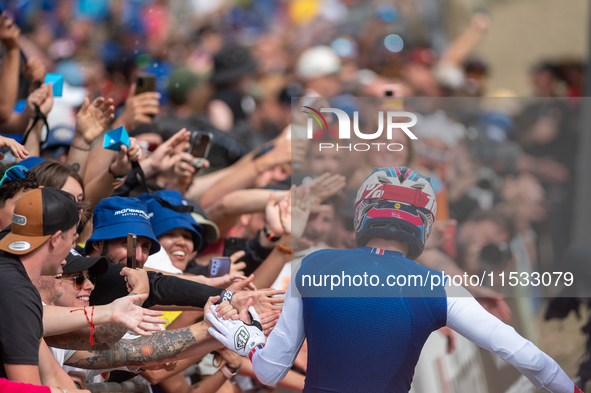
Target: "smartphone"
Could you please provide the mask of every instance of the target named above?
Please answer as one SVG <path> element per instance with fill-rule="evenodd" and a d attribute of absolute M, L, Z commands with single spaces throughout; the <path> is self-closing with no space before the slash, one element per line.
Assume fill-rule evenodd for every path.
<path fill-rule="evenodd" d="M 220 277 L 224 275 L 229 274 L 230 271 L 231 261 L 229 257 L 214 257 L 210 259 L 208 271 L 208 277 Z"/>
<path fill-rule="evenodd" d="M 199 170 L 203 165 L 203 161 L 207 158 L 211 146 L 211 142 L 213 138 L 213 134 L 209 132 L 195 131 L 191 134 L 191 139 L 190 146 L 188 152 L 195 158 L 191 164 Z"/>
<path fill-rule="evenodd" d="M 245 242 L 243 238 L 235 237 L 226 237 L 224 241 L 224 245 L 223 256 L 225 257 L 229 257 L 235 253 L 244 249 Z"/>
<path fill-rule="evenodd" d="M 138 74 L 136 77 L 136 87 L 135 96 L 146 92 L 152 92 L 156 91 L 156 76 L 152 74 Z"/>
<path fill-rule="evenodd" d="M 129 233 L 127 236 L 127 267 L 135 270 L 137 266 L 136 255 L 137 240 L 137 236 L 134 234 Z"/>

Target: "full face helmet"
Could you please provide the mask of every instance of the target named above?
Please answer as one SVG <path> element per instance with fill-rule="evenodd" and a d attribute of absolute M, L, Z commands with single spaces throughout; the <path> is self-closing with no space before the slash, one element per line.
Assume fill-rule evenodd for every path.
<path fill-rule="evenodd" d="M 356 233 L 356 241 L 358 246 L 364 246 L 372 238 L 394 239 L 407 242 L 409 246 L 408 258 L 415 259 L 423 252 L 425 244 L 430 234 L 435 218 L 437 206 L 434 192 L 428 178 L 404 166 L 375 168 L 372 174 L 368 176 L 359 190 L 356 198 L 354 224 Z"/>

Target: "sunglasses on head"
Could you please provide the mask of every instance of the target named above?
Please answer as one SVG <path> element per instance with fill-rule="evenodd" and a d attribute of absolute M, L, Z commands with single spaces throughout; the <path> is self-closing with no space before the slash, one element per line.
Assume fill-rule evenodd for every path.
<path fill-rule="evenodd" d="M 19 179 L 23 179 L 26 178 L 27 174 L 29 171 L 29 169 L 21 165 L 15 165 L 5 170 L 4 174 L 0 180 L 0 187 L 7 180 L 9 181 L 8 182 Z"/>
<path fill-rule="evenodd" d="M 96 276 L 91 274 L 88 274 L 88 276 L 84 276 L 83 274 L 79 274 L 73 277 L 60 277 L 61 280 L 74 280 L 74 284 L 77 290 L 81 290 L 83 288 L 85 280 L 88 279 L 94 286 L 96 283 Z"/>

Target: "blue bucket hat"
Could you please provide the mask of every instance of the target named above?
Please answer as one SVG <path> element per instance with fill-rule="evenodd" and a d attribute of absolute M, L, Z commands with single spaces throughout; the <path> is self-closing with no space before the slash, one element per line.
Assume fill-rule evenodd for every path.
<path fill-rule="evenodd" d="M 46 161 L 44 158 L 36 156 L 32 156 L 18 163 L 23 166 L 24 166 L 30 170 L 31 169 L 37 165 L 41 163 Z"/>
<path fill-rule="evenodd" d="M 202 243 L 202 228 L 192 217 L 190 213 L 180 213 L 163 206 L 154 195 L 148 194 L 143 194 L 137 197 L 147 205 L 152 227 L 156 236 L 159 237 L 170 231 L 179 228 L 183 228 L 189 230 L 192 234 L 195 251 L 199 249 Z M 177 191 L 167 190 L 162 190 L 155 193 L 161 198 L 172 205 L 182 205 L 186 206 L 187 202 L 183 199 L 181 194 Z"/>
<path fill-rule="evenodd" d="M 204 246 L 210 243 L 217 241 L 220 237 L 220 233 L 219 229 L 215 223 L 209 220 L 207 216 L 199 204 L 192 200 L 185 200 L 181 193 L 177 191 L 164 189 L 153 192 L 173 205 L 193 206 L 193 213 L 185 213 L 190 221 L 195 227 L 196 230 L 201 234 L 204 241 Z"/>
<path fill-rule="evenodd" d="M 159 251 L 161 247 L 152 229 L 148 213 L 146 204 L 139 199 L 126 197 L 111 197 L 101 200 L 94 209 L 93 220 L 93 233 L 86 243 L 84 252 L 88 253 L 91 248 L 91 242 L 96 241 L 115 239 L 125 237 L 130 233 L 140 236 L 146 237 L 152 240 L 152 245 L 149 254 L 151 255 Z"/>

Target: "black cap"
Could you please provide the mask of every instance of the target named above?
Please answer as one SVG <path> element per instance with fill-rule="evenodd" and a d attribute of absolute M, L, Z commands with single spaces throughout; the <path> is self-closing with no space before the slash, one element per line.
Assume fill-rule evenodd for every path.
<path fill-rule="evenodd" d="M 214 72 L 210 79 L 211 83 L 216 84 L 226 84 L 236 81 L 252 72 L 256 69 L 257 63 L 250 55 L 247 49 L 237 46 L 226 46 L 219 51 L 214 57 Z"/>
<path fill-rule="evenodd" d="M 88 257 L 82 256 L 79 252 L 72 248 L 66 259 L 66 264 L 62 269 L 64 274 L 68 274 L 81 272 L 85 270 L 88 270 L 90 274 L 97 276 L 104 274 L 108 269 L 108 259 L 102 256 L 98 257 Z"/>

